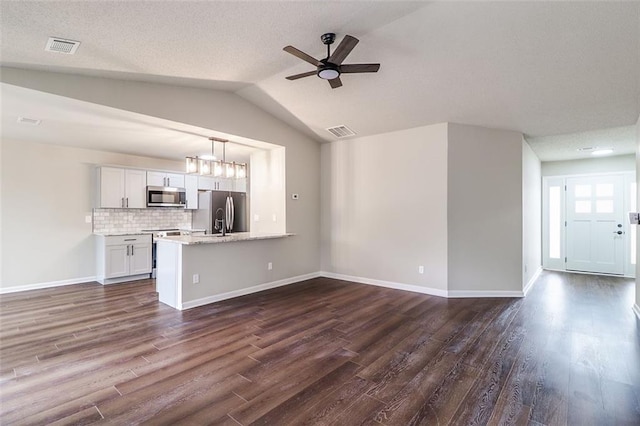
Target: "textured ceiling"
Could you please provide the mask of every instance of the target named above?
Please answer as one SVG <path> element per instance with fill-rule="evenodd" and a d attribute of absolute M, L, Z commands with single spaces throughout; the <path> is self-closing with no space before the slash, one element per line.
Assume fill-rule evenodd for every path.
<path fill-rule="evenodd" d="M 0 82 L 0 89 L 2 93 L 2 136 L 14 140 L 27 140 L 39 143 L 51 143 L 76 147 L 175 160 L 188 156 L 210 154 L 211 144 L 208 138 L 212 136 L 228 139 L 236 143 L 228 143 L 226 149 L 226 159 L 231 161 L 248 162 L 250 153 L 256 150 L 273 148 L 271 144 L 237 137 L 193 126 L 99 105 L 6 84 Z M 19 117 L 36 118 L 42 120 L 43 124 L 38 126 L 17 123 Z M 222 158 L 222 144 L 215 144 L 215 153 L 218 158 Z"/>
<path fill-rule="evenodd" d="M 588 158 L 593 158 L 589 150 L 578 151 L 583 148 L 606 149 L 614 149 L 612 155 L 617 155 L 634 154 L 636 150 L 636 130 L 635 126 L 621 127 L 563 135 L 536 137 L 526 137 L 527 141 L 541 161 L 551 161 L 568 160 Z"/>
<path fill-rule="evenodd" d="M 531 138 L 628 126 L 635 123 L 640 113 L 640 2 L 444 2 L 314 1 L 106 2 L 25 2 L 1 1 L 1 55 L 2 65 L 215 88 L 233 91 L 317 139 L 333 140 L 325 128 L 344 123 L 362 136 L 447 121 L 522 131 Z M 344 75 L 344 87 L 333 90 L 316 76 L 290 82 L 284 76 L 310 70 L 310 66 L 281 50 L 288 43 L 316 57 L 322 57 L 325 50 L 318 37 L 328 31 L 356 36 L 361 40 L 345 63 L 381 62 L 378 74 Z M 75 56 L 44 52 L 44 46 L 49 35 L 82 41 Z"/>

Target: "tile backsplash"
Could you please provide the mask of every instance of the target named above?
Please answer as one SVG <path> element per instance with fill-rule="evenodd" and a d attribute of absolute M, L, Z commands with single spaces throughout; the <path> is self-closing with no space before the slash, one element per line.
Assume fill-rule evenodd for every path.
<path fill-rule="evenodd" d="M 172 208 L 121 209 L 110 209 L 102 208 L 93 210 L 93 232 L 109 233 L 136 232 L 144 229 L 173 228 L 191 228 L 192 216 L 192 211 L 188 210 Z"/>

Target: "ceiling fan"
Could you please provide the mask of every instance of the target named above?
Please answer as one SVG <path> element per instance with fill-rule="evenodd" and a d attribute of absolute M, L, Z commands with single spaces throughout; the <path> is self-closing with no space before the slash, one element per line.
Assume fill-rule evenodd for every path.
<path fill-rule="evenodd" d="M 294 47 L 289 45 L 283 48 L 283 50 L 317 67 L 316 71 L 311 71 L 286 77 L 289 80 L 294 80 L 310 76 L 315 74 L 320 78 L 329 81 L 330 86 L 334 89 L 343 86 L 339 75 L 350 73 L 361 73 L 376 72 L 380 69 L 380 64 L 341 64 L 360 40 L 347 34 L 332 54 L 329 46 L 335 42 L 335 33 L 326 33 L 321 36 L 322 41 L 327 47 L 327 57 L 323 59 L 318 60 Z"/>

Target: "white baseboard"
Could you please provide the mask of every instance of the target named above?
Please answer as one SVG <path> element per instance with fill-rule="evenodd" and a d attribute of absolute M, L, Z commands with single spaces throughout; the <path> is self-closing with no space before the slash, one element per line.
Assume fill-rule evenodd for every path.
<path fill-rule="evenodd" d="M 524 287 L 523 292 L 524 296 L 526 296 L 533 286 L 536 281 L 539 277 L 542 271 L 542 266 L 539 266 L 536 271 L 531 278 L 526 284 Z"/>
<path fill-rule="evenodd" d="M 71 279 L 31 284 L 19 286 L 5 287 L 0 288 L 0 294 L 11 293 L 23 291 L 42 289 L 54 287 L 70 285 L 96 281 L 96 276 L 85 277 Z"/>
<path fill-rule="evenodd" d="M 121 283 L 145 279 L 149 279 L 151 274 L 147 273 L 146 274 L 132 275 L 118 278 L 114 278 L 106 279 L 102 277 L 97 277 L 96 281 L 103 285 L 108 285 Z"/>
<path fill-rule="evenodd" d="M 640 307 L 637 303 L 635 304 L 634 304 L 633 308 L 632 308 L 634 312 L 638 318 L 639 320 L 640 318 Z"/>
<path fill-rule="evenodd" d="M 439 289 L 406 284 L 373 279 L 334 273 L 330 272 L 322 271 L 319 274 L 324 277 L 342 280 L 383 287 L 432 295 L 443 297 L 447 297 L 447 291 Z"/>
<path fill-rule="evenodd" d="M 447 297 L 452 298 L 520 298 L 524 297 L 523 291 L 478 291 L 456 290 L 450 290 Z"/>
<path fill-rule="evenodd" d="M 322 275 L 318 272 L 310 273 L 270 282 L 246 288 L 206 297 L 190 301 L 184 302 L 177 308 L 180 310 L 185 310 L 212 303 L 233 298 L 250 294 L 274 288 L 288 285 L 314 278 L 320 277 Z"/>

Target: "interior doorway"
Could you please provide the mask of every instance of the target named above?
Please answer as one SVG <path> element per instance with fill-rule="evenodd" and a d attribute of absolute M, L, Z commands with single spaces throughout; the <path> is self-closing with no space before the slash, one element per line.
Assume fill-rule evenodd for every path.
<path fill-rule="evenodd" d="M 632 172 L 624 173 L 550 177 L 543 177 L 543 268 L 548 269 L 599 274 L 635 276 L 635 239 L 636 227 L 631 227 L 626 219 L 626 211 L 635 211 L 635 177 Z"/>

